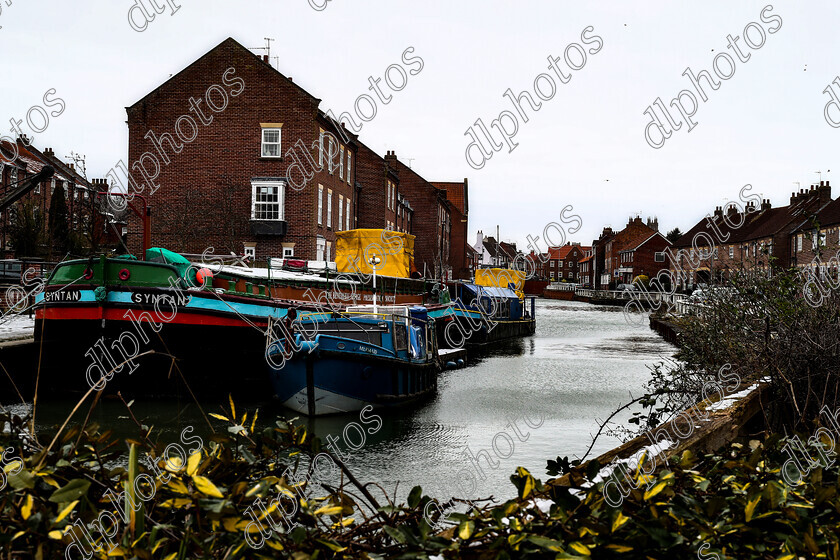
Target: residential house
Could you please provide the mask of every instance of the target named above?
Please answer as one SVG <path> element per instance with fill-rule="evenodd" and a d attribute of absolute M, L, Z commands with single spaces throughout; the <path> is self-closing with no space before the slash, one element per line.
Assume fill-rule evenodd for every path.
<path fill-rule="evenodd" d="M 187 253 L 201 253 L 211 246 L 218 253 L 236 252 L 261 260 L 279 256 L 321 261 L 334 260 L 336 232 L 356 226 L 357 208 L 356 170 L 357 138 L 320 110 L 320 100 L 270 65 L 267 57 L 257 56 L 230 37 L 127 108 L 131 180 L 152 208 L 152 244 Z M 134 218 L 129 222 L 129 246 L 134 252 L 140 248 L 140 223 Z"/>
<path fill-rule="evenodd" d="M 618 282 L 628 284 L 632 283 L 636 277 L 643 275 L 652 278 L 666 265 L 666 255 L 665 251 L 671 244 L 660 232 L 656 231 L 636 244 L 630 244 L 620 251 L 618 274 Z"/>
<path fill-rule="evenodd" d="M 555 281 L 577 282 L 579 271 L 579 261 L 586 256 L 579 243 L 575 243 L 567 242 L 566 245 L 558 247 L 549 247 L 547 267 L 549 279 Z"/>

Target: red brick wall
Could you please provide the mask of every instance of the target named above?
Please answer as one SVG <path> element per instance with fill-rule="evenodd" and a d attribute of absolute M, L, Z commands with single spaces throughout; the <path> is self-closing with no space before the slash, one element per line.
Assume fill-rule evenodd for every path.
<path fill-rule="evenodd" d="M 442 209 L 445 217 L 451 220 L 450 210 L 442 192 L 411 169 L 398 160 L 394 152 L 389 152 L 384 158 L 390 165 L 398 170 L 401 191 L 408 199 L 414 211 L 412 229 L 415 236 L 415 264 L 418 271 L 424 275 L 424 264 L 426 277 L 441 277 L 440 263 L 441 257 L 445 268 L 449 267 L 451 232 L 442 234 L 439 247 L 438 242 L 441 226 L 439 213 Z"/>
<path fill-rule="evenodd" d="M 316 255 L 316 233 L 332 243 L 331 258 L 335 253 L 335 229 L 317 225 L 318 184 L 333 190 L 332 225 L 338 225 L 338 194 L 355 199 L 354 177 L 340 179 L 338 169 L 331 176 L 326 165 L 301 191 L 285 187 L 285 218 L 289 228 L 285 236 L 253 236 L 250 231 L 252 189 L 250 180 L 255 177 L 285 177 L 293 160 L 261 158 L 261 123 L 281 123 L 281 153 L 286 154 L 300 139 L 318 162 L 318 151 L 312 147 L 323 128 L 339 135 L 318 113 L 318 101 L 234 40 L 228 39 L 128 109 L 130 167 L 146 152 L 154 154 L 161 163 L 159 189 L 152 194 L 147 184 L 140 194 L 147 196 L 152 210 L 152 244 L 187 253 L 199 253 L 211 245 L 217 253 L 244 253 L 244 242 L 256 242 L 256 260 L 282 256 L 282 243 L 295 243 L 295 258 L 314 259 Z M 198 128 L 197 138 L 176 154 L 165 141 L 162 146 L 171 163 L 165 164 L 152 142 L 144 137 L 151 129 L 158 137 L 169 132 L 180 143 L 175 130 L 176 120 L 183 115 L 193 116 Z M 220 113 L 207 107 L 207 90 L 215 84 L 228 94 L 228 106 Z M 139 222 L 132 217 L 129 226 L 130 248 L 137 253 L 141 242 Z M 199 107 L 212 122 L 205 126 L 198 122 L 197 111 L 190 112 L 190 97 L 203 100 Z M 353 175 L 357 162 L 355 142 L 352 136 L 346 150 L 353 154 Z M 134 171 L 134 180 L 142 184 L 141 175 Z M 233 96 L 242 86 L 236 79 L 244 80 L 244 90 Z M 229 68 L 234 70 L 223 82 L 223 75 Z M 220 94 L 213 93 L 216 104 L 220 104 Z M 189 134 L 190 126 L 184 123 L 182 130 Z M 356 213 L 355 200 L 350 213 Z M 327 205 L 324 200 L 324 220 Z"/>
<path fill-rule="evenodd" d="M 358 228 L 384 229 L 388 221 L 397 224 L 397 216 L 395 211 L 387 208 L 388 195 L 386 189 L 389 178 L 395 184 L 397 193 L 399 193 L 399 180 L 387 172 L 389 168 L 384 159 L 360 142 L 357 154 L 356 179 L 361 184 L 360 199 L 358 214 Z"/>

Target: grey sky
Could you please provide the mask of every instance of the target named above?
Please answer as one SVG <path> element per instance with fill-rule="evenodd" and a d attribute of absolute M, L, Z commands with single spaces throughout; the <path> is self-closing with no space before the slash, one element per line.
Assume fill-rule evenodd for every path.
<path fill-rule="evenodd" d="M 740 43 L 751 59 L 737 62 L 735 74 L 702 102 L 694 118 L 698 124 L 689 134 L 684 125 L 657 151 L 644 142 L 645 110 L 658 96 L 666 103 L 692 84 L 682 74 L 686 67 L 711 70 L 715 54 L 727 50 L 727 34 L 742 36 L 748 22 L 761 23 L 760 13 L 769 2 L 608 2 L 594 7 L 582 2 L 425 1 L 331 0 L 323 12 L 312 9 L 307 0 L 260 1 L 182 0 L 180 10 L 171 17 L 169 7 L 140 34 L 126 22 L 132 0 L 14 0 L 10 7 L 2 3 L 0 38 L 4 81 L 0 93 L 1 134 L 8 134 L 10 118 L 19 119 L 53 87 L 67 108 L 35 142 L 65 156 L 72 150 L 86 154 L 89 177 L 100 177 L 128 152 L 125 108 L 230 35 L 249 48 L 261 46 L 272 36 L 272 62 L 337 113 L 352 109 L 356 97 L 368 91 L 368 76 L 379 77 L 411 45 L 426 65 L 359 133 L 363 141 L 380 153 L 392 149 L 429 181 L 470 179 L 470 242 L 479 228 L 488 233 L 500 224 L 502 239 L 523 242 L 527 234 L 541 235 L 544 224 L 558 219 L 561 208 L 570 203 L 585 225 L 572 239 L 588 243 L 607 224 L 620 229 L 632 212 L 659 216 L 661 230 L 687 229 L 724 199 L 737 200 L 740 187 L 749 182 L 776 206 L 785 205 L 798 180 L 803 188 L 837 163 L 840 129 L 829 127 L 822 113 L 829 98 L 823 91 L 840 72 L 838 27 L 840 7 L 836 2 L 774 2 L 771 15 L 780 15 L 784 24 L 756 51 Z M 504 110 L 514 110 L 504 91 L 533 91 L 534 77 L 548 71 L 548 55 L 559 56 L 590 25 L 605 44 L 535 113 L 526 107 L 530 122 L 520 123 L 516 150 L 496 152 L 481 171 L 468 166 L 463 155 L 470 140 L 463 134 L 480 116 L 487 125 Z"/>

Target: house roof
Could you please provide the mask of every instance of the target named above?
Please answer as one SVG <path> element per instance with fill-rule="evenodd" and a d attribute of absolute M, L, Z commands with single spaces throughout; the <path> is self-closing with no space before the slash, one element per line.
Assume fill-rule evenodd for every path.
<path fill-rule="evenodd" d="M 549 258 L 553 260 L 562 259 L 566 259 L 573 249 L 577 248 L 580 249 L 580 246 L 576 245 L 564 245 L 559 247 L 549 247 Z"/>
<path fill-rule="evenodd" d="M 179 79 L 183 73 L 201 61 L 215 53 L 218 50 L 225 48 L 232 48 L 240 50 L 252 56 L 262 63 L 262 59 L 233 38 L 229 37 L 188 65 L 155 88 L 139 100 L 126 109 L 131 109 L 145 101 L 156 92 L 170 83 Z M 319 104 L 321 100 L 317 98 L 269 64 L 264 62 L 266 67 L 270 69 L 293 85 L 297 89 L 312 100 Z"/>
<path fill-rule="evenodd" d="M 810 230 L 815 226 L 814 222 L 823 228 L 840 224 L 840 197 L 826 204 L 814 215 L 803 221 L 793 232 L 800 232 L 806 230 Z"/>
<path fill-rule="evenodd" d="M 578 260 L 579 265 L 581 263 L 588 262 L 594 259 L 594 256 L 592 255 L 585 257 L 579 261 Z"/>
<path fill-rule="evenodd" d="M 446 192 L 447 199 L 452 202 L 456 209 L 462 214 L 466 216 L 468 213 L 468 200 L 467 181 L 466 179 L 462 182 L 431 182 L 435 187 Z"/>
<path fill-rule="evenodd" d="M 628 247 L 620 252 L 628 252 L 635 251 L 650 241 L 658 236 L 665 240 L 668 245 L 671 244 L 667 240 L 661 233 L 657 231 L 648 237 L 643 240 L 635 246 Z"/>

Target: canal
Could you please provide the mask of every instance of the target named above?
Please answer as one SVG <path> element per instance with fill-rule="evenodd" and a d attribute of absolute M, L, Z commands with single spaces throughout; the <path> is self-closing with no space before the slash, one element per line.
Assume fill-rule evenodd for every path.
<path fill-rule="evenodd" d="M 496 346 L 471 362 L 468 367 L 441 373 L 437 396 L 416 407 L 387 413 L 376 411 L 361 419 L 358 414 L 318 418 L 308 422 L 311 429 L 324 440 L 330 436 L 358 480 L 376 482 L 402 500 L 414 484 L 420 484 L 432 497 L 509 498 L 516 492 L 508 477 L 520 465 L 545 481 L 546 459 L 583 454 L 597 428 L 597 418 L 604 418 L 633 395 L 641 394 L 650 375 L 649 367 L 672 356 L 675 349 L 646 326 L 630 326 L 619 308 L 543 299 L 537 301 L 537 328 L 535 336 Z M 189 401 L 171 402 L 156 400 L 133 402 L 132 411 L 140 421 L 155 428 L 162 441 L 176 441 L 182 428 L 192 425 L 200 435 L 210 432 L 197 406 Z M 136 429 L 121 401 L 104 399 L 93 413 L 92 419 L 122 435 L 136 435 Z M 38 404 L 37 429 L 55 430 L 77 401 Z M 288 411 L 271 402 L 236 402 L 239 414 L 259 408 L 261 422 L 278 415 L 292 416 Z M 621 443 L 616 437 L 601 437 L 593 450 L 591 458 Z M 220 412 L 218 403 L 203 403 L 206 412 Z M 82 422 L 89 406 L 82 406 L 75 419 Z M 224 422 L 212 420 L 223 432 Z"/>

